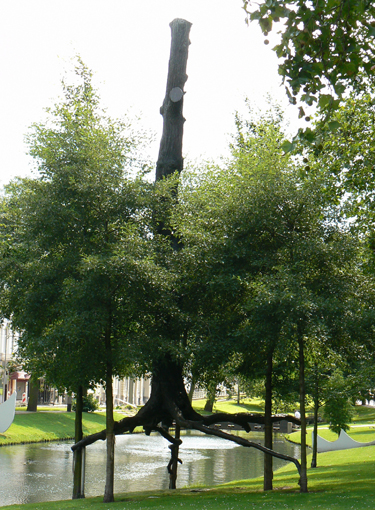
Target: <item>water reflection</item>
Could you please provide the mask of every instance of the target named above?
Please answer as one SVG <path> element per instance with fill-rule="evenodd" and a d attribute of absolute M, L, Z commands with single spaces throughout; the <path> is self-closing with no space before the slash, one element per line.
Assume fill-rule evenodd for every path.
<path fill-rule="evenodd" d="M 0 487 L 0 505 L 18 504 L 71 498 L 72 490 L 72 454 L 70 449 L 71 443 L 64 442 L 0 447 L 0 470 L 3 482 Z M 178 487 L 200 484 L 214 485 L 234 480 L 260 476 L 263 472 L 263 453 L 252 448 L 245 448 L 215 437 L 210 437 L 194 432 L 189 432 L 184 435 L 179 455 L 183 462 L 178 471 Z M 115 492 L 123 492 L 150 489 L 168 488 L 169 480 L 166 468 L 170 454 L 167 441 L 158 435 L 146 436 L 142 434 L 117 436 L 115 459 L 116 463 L 115 482 Z M 105 483 L 105 443 L 100 441 L 87 449 L 86 481 L 85 490 L 86 496 L 103 495 Z M 299 458 L 300 450 L 298 446 L 285 442 L 282 437 L 276 436 L 274 450 Z M 250 440 L 260 443 L 263 441 L 263 433 L 251 433 Z M 286 463 L 282 460 L 274 459 L 275 470 Z"/>

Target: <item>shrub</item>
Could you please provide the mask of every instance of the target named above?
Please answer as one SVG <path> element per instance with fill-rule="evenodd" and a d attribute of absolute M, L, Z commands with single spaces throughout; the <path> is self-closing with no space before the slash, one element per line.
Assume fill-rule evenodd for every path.
<path fill-rule="evenodd" d="M 94 396 L 94 395 L 90 393 L 83 397 L 83 412 L 93 412 L 99 409 L 99 404 L 97 400 Z M 72 408 L 74 412 L 76 409 L 76 400 L 74 400 L 73 403 Z"/>

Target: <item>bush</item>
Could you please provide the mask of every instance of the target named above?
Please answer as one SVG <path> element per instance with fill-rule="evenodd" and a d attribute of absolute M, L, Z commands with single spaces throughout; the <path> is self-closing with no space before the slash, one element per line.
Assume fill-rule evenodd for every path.
<path fill-rule="evenodd" d="M 83 397 L 83 412 L 93 412 L 99 409 L 99 404 L 97 400 L 94 396 L 93 394 L 87 394 L 87 395 Z M 73 403 L 72 408 L 74 412 L 76 409 L 76 400 L 74 400 Z"/>

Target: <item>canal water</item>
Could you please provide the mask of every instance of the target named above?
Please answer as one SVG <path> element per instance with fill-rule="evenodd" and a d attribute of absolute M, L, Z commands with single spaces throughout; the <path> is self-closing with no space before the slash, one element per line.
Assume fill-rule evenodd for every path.
<path fill-rule="evenodd" d="M 72 494 L 72 461 L 71 442 L 53 442 L 40 444 L 8 446 L 0 447 L 0 470 L 2 482 L 0 486 L 0 506 L 53 500 L 70 499 Z M 253 448 L 245 448 L 225 440 L 193 432 L 188 432 L 184 434 L 179 456 L 183 463 L 178 469 L 177 487 L 184 487 L 198 484 L 213 485 L 240 479 L 254 478 L 263 474 L 263 453 Z M 166 467 L 170 458 L 169 443 L 159 435 L 152 435 L 148 437 L 143 434 L 127 435 L 116 437 L 115 465 L 115 492 L 125 492 L 168 488 L 169 479 Z M 85 493 L 86 497 L 103 495 L 105 484 L 105 442 L 99 441 L 86 449 L 86 476 Z M 274 440 L 274 450 L 298 458 L 300 454 L 300 447 L 287 442 L 277 433 Z M 237 433 L 253 441 L 261 444 L 263 440 L 263 433 Z M 275 469 L 285 465 L 285 461 L 273 458 Z"/>

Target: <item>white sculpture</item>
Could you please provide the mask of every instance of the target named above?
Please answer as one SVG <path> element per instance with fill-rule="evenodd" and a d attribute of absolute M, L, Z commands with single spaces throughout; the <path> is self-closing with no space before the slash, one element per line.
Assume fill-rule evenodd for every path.
<path fill-rule="evenodd" d="M 358 442 L 351 438 L 342 428 L 338 439 L 334 441 L 328 441 L 324 439 L 318 435 L 317 438 L 317 449 L 318 453 L 329 451 L 334 451 L 355 448 L 367 446 L 375 445 L 375 441 L 367 443 Z"/>
<path fill-rule="evenodd" d="M 4 403 L 0 404 L 0 433 L 5 432 L 11 425 L 14 419 L 15 413 L 16 401 L 16 397 L 17 393 L 15 391 Z"/>

